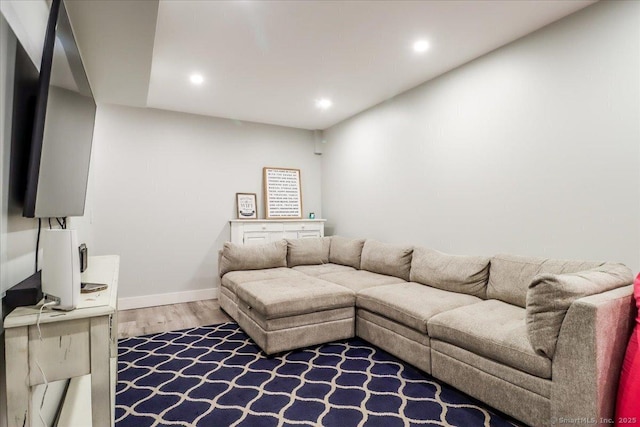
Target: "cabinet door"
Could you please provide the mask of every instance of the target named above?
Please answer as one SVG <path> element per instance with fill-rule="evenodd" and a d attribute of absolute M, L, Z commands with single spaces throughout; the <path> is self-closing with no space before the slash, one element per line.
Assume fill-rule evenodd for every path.
<path fill-rule="evenodd" d="M 245 232 L 243 238 L 243 242 L 245 245 L 270 243 L 270 233 L 266 232 Z"/>
<path fill-rule="evenodd" d="M 319 238 L 324 236 L 323 229 L 324 224 L 317 222 L 298 222 L 294 223 L 286 223 L 284 227 L 285 233 L 286 238 L 300 239 L 305 238 Z"/>
<path fill-rule="evenodd" d="M 301 231 L 297 232 L 297 237 L 298 239 L 311 238 L 318 238 L 322 237 L 320 231 L 318 230 L 313 230 L 309 231 Z"/>
<path fill-rule="evenodd" d="M 320 231 L 318 230 L 302 231 L 304 230 L 298 230 L 294 231 L 287 231 L 283 234 L 285 239 L 293 239 L 314 238 L 318 238 L 323 237 Z"/>
<path fill-rule="evenodd" d="M 283 238 L 288 239 L 298 239 L 298 232 L 296 231 L 285 231 L 283 234 Z"/>

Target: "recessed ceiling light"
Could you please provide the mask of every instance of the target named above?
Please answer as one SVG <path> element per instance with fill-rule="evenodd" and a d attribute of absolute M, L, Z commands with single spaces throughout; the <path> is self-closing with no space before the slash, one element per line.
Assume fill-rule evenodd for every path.
<path fill-rule="evenodd" d="M 430 45 L 428 41 L 426 40 L 417 40 L 413 45 L 413 50 L 418 53 L 423 53 L 429 49 Z"/>
<path fill-rule="evenodd" d="M 320 109 L 325 110 L 329 109 L 332 105 L 333 104 L 331 100 L 326 98 L 324 98 L 316 100 L 316 107 Z"/>
<path fill-rule="evenodd" d="M 204 77 L 200 74 L 196 74 L 198 73 L 190 75 L 190 80 L 192 84 L 197 85 L 201 85 L 204 81 Z"/>

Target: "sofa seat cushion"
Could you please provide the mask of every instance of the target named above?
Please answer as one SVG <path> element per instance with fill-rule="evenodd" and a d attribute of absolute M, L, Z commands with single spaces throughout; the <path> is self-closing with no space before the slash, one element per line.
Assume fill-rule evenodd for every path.
<path fill-rule="evenodd" d="M 355 302 L 355 292 L 339 285 L 299 273 L 301 276 L 296 276 L 248 282 L 239 284 L 237 288 L 238 305 L 244 305 L 244 309 L 256 310 L 266 320 L 317 312 L 321 311 L 354 306 Z"/>
<path fill-rule="evenodd" d="M 236 293 L 237 286 L 242 283 L 288 277 L 296 277 L 303 276 L 303 273 L 284 267 L 280 267 L 278 268 L 274 268 L 258 270 L 232 271 L 225 274 L 221 280 L 221 286 L 230 290 L 234 293 Z"/>
<path fill-rule="evenodd" d="M 536 353 L 529 342 L 525 320 L 526 316 L 525 309 L 496 300 L 488 300 L 475 304 L 461 307 L 433 316 L 427 323 L 428 333 L 431 338 L 450 343 L 479 355 L 541 378 L 551 378 L 551 360 Z"/>
<path fill-rule="evenodd" d="M 355 271 L 354 267 L 351 267 L 344 265 L 329 263 L 324 264 L 316 265 L 302 265 L 294 267 L 292 269 L 307 275 L 317 277 L 326 274 L 338 272 L 351 271 Z"/>
<path fill-rule="evenodd" d="M 356 303 L 357 307 L 376 313 L 423 333 L 427 333 L 427 321 L 433 316 L 444 311 L 471 304 L 482 302 L 480 298 L 474 296 L 446 291 L 411 282 L 365 289 L 357 293 Z"/>
<path fill-rule="evenodd" d="M 538 377 L 525 372 L 487 358 L 454 345 L 435 339 L 430 342 L 432 351 L 440 353 L 492 376 L 501 379 L 508 383 L 524 389 L 546 398 L 551 398 L 551 392 L 552 380 Z M 434 371 L 433 374 L 436 375 L 439 373 Z"/>
<path fill-rule="evenodd" d="M 392 276 L 385 275 L 362 270 L 354 270 L 352 271 L 347 271 L 325 274 L 318 276 L 320 278 L 324 280 L 344 286 L 356 292 L 360 290 L 372 287 L 394 284 L 406 282 L 402 279 Z"/>

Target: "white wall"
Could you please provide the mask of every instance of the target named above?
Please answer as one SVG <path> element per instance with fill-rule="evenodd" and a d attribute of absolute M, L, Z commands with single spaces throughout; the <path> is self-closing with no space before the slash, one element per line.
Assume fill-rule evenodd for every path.
<path fill-rule="evenodd" d="M 87 211 L 91 231 L 89 250 L 91 254 L 119 254 L 121 258 L 119 297 L 123 298 L 208 289 L 218 286 L 217 269 L 217 251 L 229 237 L 229 220 L 235 217 L 235 192 L 254 192 L 258 194 L 259 214 L 263 218 L 262 197 L 262 170 L 264 166 L 300 168 L 301 172 L 304 214 L 314 212 L 321 218 L 321 193 L 320 189 L 321 157 L 313 154 L 313 134 L 309 131 L 157 110 L 107 105 L 99 105 L 97 113 Z"/>
<path fill-rule="evenodd" d="M 40 67 L 45 35 L 50 7 L 50 3 L 46 0 L 32 0 L 28 1 L 20 0 L 2 0 L 0 3 L 0 11 L 3 16 L 11 27 L 12 31 L 20 42 L 28 55 L 39 71 Z"/>
<path fill-rule="evenodd" d="M 6 290 L 34 273 L 34 266 L 36 231 L 37 224 L 34 220 L 21 217 L 21 207 L 17 206 L 10 198 L 9 190 L 12 116 L 15 56 L 16 48 L 16 37 L 10 28 L 3 15 L 0 15 L 0 190 L 0 293 L 3 297 Z M 0 321 L 0 391 L 0 426 L 6 425 L 6 418 L 4 344 L 4 331 Z M 4 319 L 5 313 L 0 303 L 0 319 Z"/>
<path fill-rule="evenodd" d="M 640 270 L 640 2 L 601 2 L 328 129 L 322 169 L 323 211 L 335 233 L 423 245 L 454 253 L 491 254 L 502 252 L 553 257 L 615 260 Z"/>
<path fill-rule="evenodd" d="M 35 247 L 37 223 L 34 219 L 22 218 L 22 208 L 10 196 L 10 170 L 13 100 L 14 72 L 17 39 L 3 13 L 0 17 L 0 184 L 1 191 L 0 210 L 0 291 L 3 297 L 6 290 L 34 273 Z M 13 26 L 20 22 L 15 18 Z M 0 317 L 3 317 L 1 309 Z"/>

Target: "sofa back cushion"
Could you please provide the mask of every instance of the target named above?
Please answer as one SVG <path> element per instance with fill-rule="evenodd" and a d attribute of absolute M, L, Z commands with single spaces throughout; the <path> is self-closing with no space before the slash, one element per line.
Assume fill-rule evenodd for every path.
<path fill-rule="evenodd" d="M 557 274 L 543 273 L 534 277 L 528 289 L 526 301 L 526 322 L 529 341 L 536 352 L 551 359 L 553 358 L 561 326 L 568 309 L 574 301 L 580 298 L 600 293 L 631 284 L 633 280 L 633 272 L 622 264 L 607 263 L 601 266 L 587 270 L 573 273 Z"/>
<path fill-rule="evenodd" d="M 330 241 L 330 237 L 324 237 L 321 238 L 287 239 L 287 263 L 288 267 L 292 267 L 300 265 L 312 265 L 325 264 L 329 263 Z"/>
<path fill-rule="evenodd" d="M 287 243 L 284 239 L 273 243 L 254 245 L 240 245 L 227 242 L 224 244 L 219 264 L 219 273 L 221 277 L 229 271 L 246 270 L 253 270 L 282 267 L 287 267 L 286 257 L 287 255 Z"/>
<path fill-rule="evenodd" d="M 409 282 L 413 247 L 411 246 L 384 243 L 373 240 L 367 240 L 364 244 L 362 252 L 361 269 L 376 273 L 394 276 Z"/>
<path fill-rule="evenodd" d="M 431 249 L 416 246 L 413 251 L 410 274 L 410 281 L 427 285 L 444 290 L 472 295 L 485 299 L 489 273 L 490 257 L 450 255 Z"/>
<path fill-rule="evenodd" d="M 365 241 L 364 239 L 351 239 L 339 236 L 332 236 L 331 239 L 329 257 L 329 262 L 332 263 L 349 266 L 360 270 L 362 249 Z"/>
<path fill-rule="evenodd" d="M 567 273 L 572 273 L 602 266 L 605 262 L 559 260 L 501 254 L 492 257 L 490 267 L 487 291 L 487 298 L 499 300 L 525 308 L 526 304 L 526 296 L 529 285 L 535 276 L 542 273 L 560 274 Z"/>

